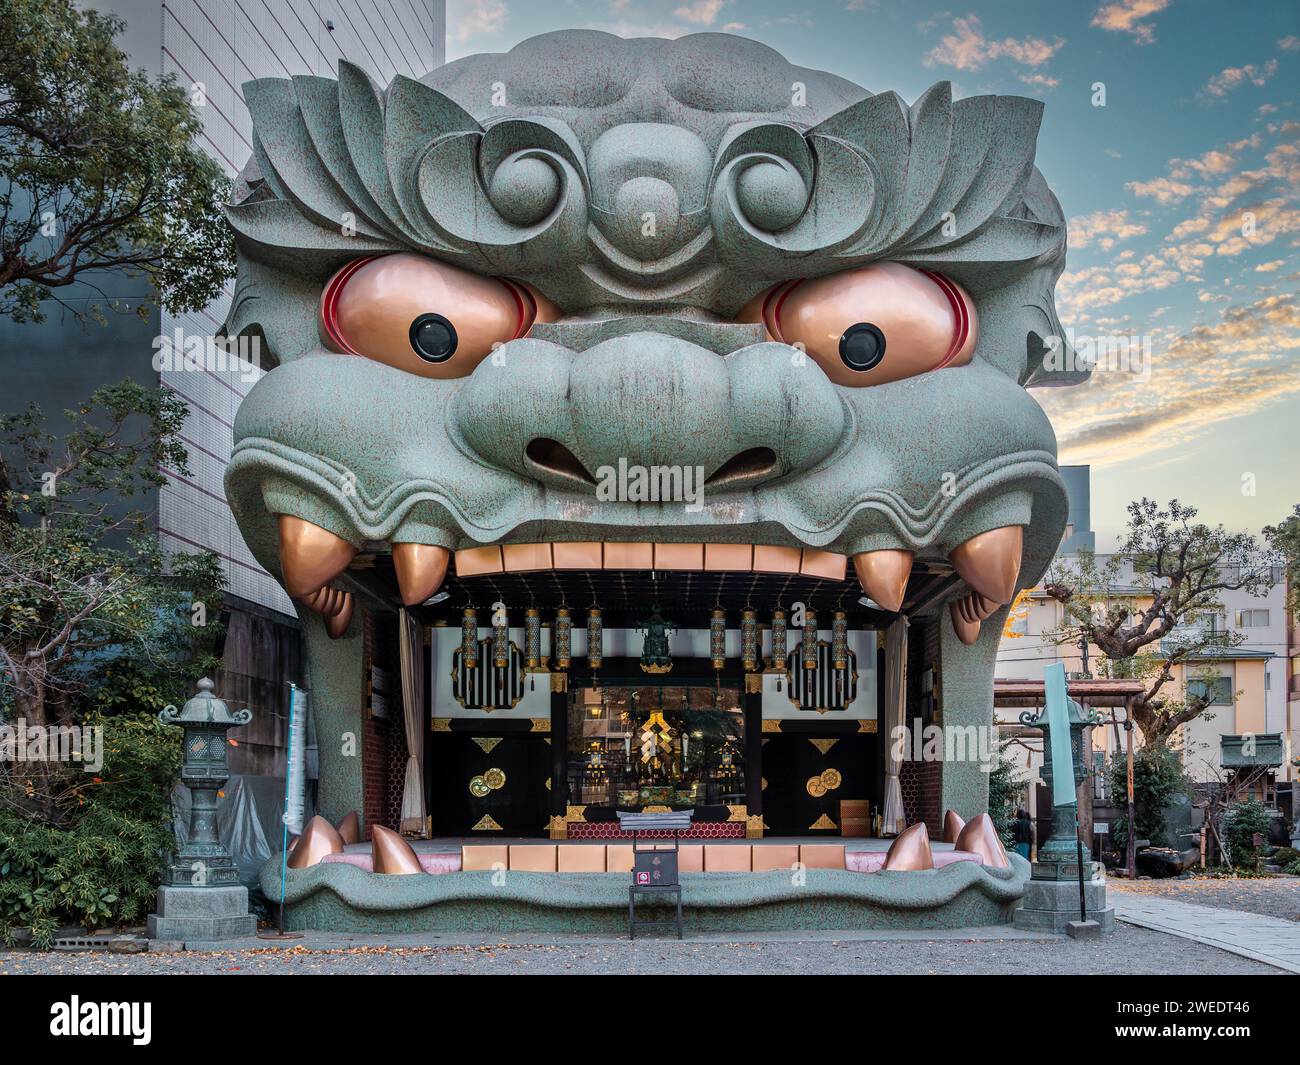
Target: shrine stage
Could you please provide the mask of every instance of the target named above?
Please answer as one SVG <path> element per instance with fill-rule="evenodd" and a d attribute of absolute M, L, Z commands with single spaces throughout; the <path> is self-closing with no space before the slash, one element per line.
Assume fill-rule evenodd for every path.
<path fill-rule="evenodd" d="M 481 839 L 410 840 L 426 875 L 373 874 L 370 843 L 353 844 L 307 868 L 289 870 L 285 894 L 286 929 L 342 932 L 521 931 L 616 933 L 626 931 L 632 842 Z M 745 931 L 964 928 L 1010 923 L 1030 875 L 1029 863 L 1012 852 L 1007 869 L 981 865 L 977 856 L 933 840 L 934 869 L 885 871 L 880 868 L 892 840 L 865 838 L 777 838 L 684 842 L 679 849 L 686 929 L 711 932 Z M 263 894 L 272 902 L 280 901 L 280 856 L 265 863 L 259 875 Z M 669 841 L 643 839 L 638 846 L 669 845 Z M 653 906 L 666 900 L 649 899 L 639 905 Z"/>

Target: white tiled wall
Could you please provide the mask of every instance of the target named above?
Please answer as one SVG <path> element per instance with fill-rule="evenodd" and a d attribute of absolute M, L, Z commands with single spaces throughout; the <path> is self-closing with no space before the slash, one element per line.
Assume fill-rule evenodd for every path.
<path fill-rule="evenodd" d="M 173 74 L 182 85 L 202 84 L 205 98 L 202 145 L 233 177 L 251 155 L 251 121 L 239 93 L 243 83 L 256 77 L 285 77 L 306 72 L 333 77 L 340 57 L 361 65 L 379 85 L 386 85 L 397 72 L 416 78 L 442 63 L 445 56 L 445 5 L 443 0 L 173 0 L 148 6 L 136 0 L 124 14 L 130 19 L 153 17 L 161 20 L 161 71 Z M 164 546 L 179 550 L 212 549 L 223 558 L 231 593 L 281 611 L 293 612 L 288 599 L 275 581 L 257 565 L 243 541 L 226 504 L 222 480 L 232 443 L 231 430 L 239 403 L 254 383 L 235 372 L 197 370 L 163 371 L 161 380 L 186 398 L 191 408 L 183 433 L 189 452 L 190 476 L 183 480 L 173 476 L 161 493 L 159 524 Z M 179 316 L 162 315 L 162 334 L 169 337 L 178 326 L 187 335 L 212 336 L 224 320 L 229 294 L 202 311 Z"/>

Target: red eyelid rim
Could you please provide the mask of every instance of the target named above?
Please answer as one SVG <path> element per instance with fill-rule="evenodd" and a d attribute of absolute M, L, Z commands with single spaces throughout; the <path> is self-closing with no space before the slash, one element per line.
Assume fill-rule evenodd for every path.
<path fill-rule="evenodd" d="M 765 299 L 761 310 L 761 314 L 765 322 L 770 321 L 773 327 L 772 333 L 779 342 L 785 343 L 782 333 L 780 321 L 780 312 L 785 301 L 789 296 L 805 279 L 801 278 L 783 284 L 772 289 Z M 768 314 L 769 306 L 772 311 L 770 320 Z"/>
<path fill-rule="evenodd" d="M 330 282 L 323 297 L 322 308 L 322 322 L 328 338 L 343 352 L 354 355 L 360 355 L 343 337 L 338 327 L 337 316 L 337 305 L 339 296 L 345 284 L 356 271 L 368 263 L 380 258 L 380 256 L 367 256 L 353 261 L 338 271 Z"/>
<path fill-rule="evenodd" d="M 507 278 L 499 278 L 515 298 L 518 314 L 518 318 L 515 332 L 511 340 L 521 339 L 531 328 L 537 314 L 537 306 L 534 298 L 527 288 Z"/>
<path fill-rule="evenodd" d="M 966 301 L 953 282 L 942 275 L 928 270 L 919 271 L 929 278 L 943 291 L 951 306 L 956 324 L 952 341 L 946 354 L 932 369 L 936 370 L 947 367 L 962 349 L 969 335 L 970 329 L 970 321 Z"/>

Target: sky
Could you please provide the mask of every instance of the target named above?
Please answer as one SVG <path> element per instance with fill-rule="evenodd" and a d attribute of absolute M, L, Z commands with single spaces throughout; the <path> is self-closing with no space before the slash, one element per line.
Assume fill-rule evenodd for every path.
<path fill-rule="evenodd" d="M 910 103 L 935 81 L 950 80 L 958 97 L 992 93 L 1034 96 L 1046 103 L 1036 162 L 1063 206 L 1069 230 L 1068 266 L 1057 287 L 1058 311 L 1077 343 L 1113 344 L 1121 337 L 1151 357 L 1096 371 L 1085 386 L 1031 391 L 1054 422 L 1062 461 L 1092 467 L 1092 517 L 1100 551 L 1114 546 L 1130 499 L 1176 497 L 1199 508 L 1204 521 L 1255 531 L 1286 516 L 1300 499 L 1300 121 L 1300 4 L 1293 0 L 1015 0 L 954 5 L 902 0 L 815 0 L 802 4 L 743 0 L 448 0 L 448 58 L 506 49 L 537 33 L 574 26 L 626 35 L 675 37 L 702 31 L 739 33 L 774 47 L 796 64 L 833 71 L 873 91 L 894 90 Z"/>

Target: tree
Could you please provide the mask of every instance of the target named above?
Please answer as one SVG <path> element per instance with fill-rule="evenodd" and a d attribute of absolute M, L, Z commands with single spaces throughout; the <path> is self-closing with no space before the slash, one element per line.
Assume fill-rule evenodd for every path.
<path fill-rule="evenodd" d="M 1105 657 L 1101 669 L 1112 676 L 1141 678 L 1147 688 L 1133 700 L 1130 713 L 1146 744 L 1164 745 L 1179 726 L 1204 714 L 1210 704 L 1209 692 L 1185 684 L 1182 695 L 1165 689 L 1175 676 L 1175 667 L 1183 667 L 1184 680 L 1209 654 L 1242 643 L 1241 633 L 1225 632 L 1212 624 L 1221 611 L 1220 593 L 1239 589 L 1256 596 L 1272 587 L 1272 566 L 1253 537 L 1196 521 L 1197 510 L 1174 499 L 1165 507 L 1146 498 L 1129 504 L 1124 542 L 1103 564 L 1090 552 L 1081 552 L 1076 561 L 1054 562 L 1045 585 L 1045 592 L 1064 606 L 1064 623 L 1049 635 L 1058 643 L 1092 647 Z"/>
<path fill-rule="evenodd" d="M 120 19 L 76 6 L 71 0 L 0 0 L 0 312 L 20 321 L 42 319 L 40 304 L 75 283 L 93 283 L 93 272 L 108 269 L 149 276 L 163 305 L 173 311 L 195 310 L 214 300 L 233 273 L 233 242 L 220 208 L 230 185 L 217 163 L 194 144 L 203 125 L 187 91 L 169 76 L 154 82 L 142 71 L 132 71 L 113 38 L 126 26 Z"/>
<path fill-rule="evenodd" d="M 71 427 L 60 445 L 43 427 L 44 417 L 36 407 L 0 419 L 0 668 L 3 672 L 0 712 L 34 727 L 70 726 L 89 705 L 115 711 L 123 700 L 106 697 L 102 686 L 115 668 L 132 677 L 171 677 L 167 690 L 125 700 L 131 709 L 157 712 L 166 703 L 188 697 L 193 659 L 211 654 L 219 634 L 221 569 L 213 554 L 164 555 L 139 498 L 166 481 L 165 469 L 187 473 L 185 448 L 177 436 L 187 408 L 176 394 L 127 381 L 99 388 L 83 406 L 66 412 Z M 84 779 L 50 763 L 30 762 L 11 767 L 5 801 L 56 824 L 78 800 Z"/>
<path fill-rule="evenodd" d="M 1300 503 L 1293 507 L 1292 513 L 1276 526 L 1266 526 L 1263 530 L 1263 535 L 1270 546 L 1279 556 L 1286 571 L 1288 587 L 1287 610 L 1293 614 L 1300 613 Z"/>

